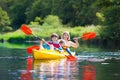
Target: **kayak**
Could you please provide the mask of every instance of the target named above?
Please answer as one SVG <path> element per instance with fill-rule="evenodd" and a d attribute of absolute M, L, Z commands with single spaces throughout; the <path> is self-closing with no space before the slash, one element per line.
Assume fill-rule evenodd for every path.
<path fill-rule="evenodd" d="M 58 52 L 60 51 L 51 50 L 42 49 L 38 50 L 33 50 L 33 58 L 35 59 L 46 60 L 50 60 L 57 59 L 66 58 L 66 55 L 70 55 L 66 52 L 62 53 Z M 73 51 L 72 53 L 73 57 L 75 54 Z"/>

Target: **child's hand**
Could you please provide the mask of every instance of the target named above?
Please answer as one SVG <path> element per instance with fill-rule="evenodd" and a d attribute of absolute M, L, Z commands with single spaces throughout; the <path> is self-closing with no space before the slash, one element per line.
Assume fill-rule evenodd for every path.
<path fill-rule="evenodd" d="M 40 40 L 49 45 L 49 44 L 43 39 Z"/>
<path fill-rule="evenodd" d="M 74 38 L 72 39 L 76 42 L 78 42 L 78 38 Z"/>
<path fill-rule="evenodd" d="M 43 40 L 42 38 L 41 41 L 45 42 L 44 38 Z"/>

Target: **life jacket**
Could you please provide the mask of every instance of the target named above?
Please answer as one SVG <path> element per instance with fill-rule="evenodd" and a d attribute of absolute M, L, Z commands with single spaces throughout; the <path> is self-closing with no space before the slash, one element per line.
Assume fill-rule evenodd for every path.
<path fill-rule="evenodd" d="M 57 42 L 54 42 L 54 43 L 51 41 L 49 41 L 48 44 L 53 45 L 55 48 L 59 48 L 60 46 L 61 45 Z"/>
<path fill-rule="evenodd" d="M 53 43 L 52 41 L 49 41 L 48 44 L 45 44 L 44 42 L 43 46 L 44 48 L 50 50 L 50 46 L 48 45 L 53 45 L 55 50 L 57 48 L 59 50 L 63 50 L 59 43 L 57 42 Z"/>

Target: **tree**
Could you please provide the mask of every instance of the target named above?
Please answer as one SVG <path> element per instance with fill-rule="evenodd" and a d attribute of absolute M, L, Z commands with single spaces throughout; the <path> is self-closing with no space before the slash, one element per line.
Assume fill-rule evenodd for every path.
<path fill-rule="evenodd" d="M 26 17 L 25 13 L 26 9 L 30 6 L 33 0 L 21 0 L 23 1 L 19 0 L 10 0 L 8 4 L 12 5 L 9 7 L 11 15 L 11 20 L 13 21 L 11 21 L 14 29 L 15 29 L 19 28 L 20 25 L 24 23 L 25 23 L 26 19 Z"/>
<path fill-rule="evenodd" d="M 96 14 L 97 10 L 97 9 L 94 4 L 95 2 L 95 0 L 59 0 L 59 2 L 60 4 L 59 3 L 57 8 L 56 6 L 56 10 L 54 10 L 57 16 L 58 15 L 63 21 L 64 24 L 69 23 L 73 26 L 80 25 L 86 25 L 97 24 L 97 18 L 95 14 Z M 58 1 L 58 0 L 55 0 L 57 1 Z"/>
<path fill-rule="evenodd" d="M 9 27 L 10 23 L 10 20 L 8 15 L 6 11 L 4 11 L 0 6 L 0 32 L 2 32 L 12 30 L 12 29 L 13 28 Z"/>
<path fill-rule="evenodd" d="M 71 26 L 82 25 L 97 24 L 97 20 L 96 13 L 97 9 L 94 5 L 95 1 L 93 0 L 88 1 L 90 0 L 35 0 L 31 6 L 26 10 L 27 20 L 27 22 L 33 21 L 34 20 L 36 16 L 41 17 L 43 19 L 45 16 L 50 15 L 56 15 L 61 19 L 62 19 L 64 24 L 71 24 Z"/>
<path fill-rule="evenodd" d="M 27 23 L 34 20 L 36 18 L 34 17 L 38 17 L 37 16 L 42 18 L 42 19 L 48 15 L 51 14 L 51 1 L 49 0 L 35 0 L 29 8 L 28 7 L 25 13 L 27 17 L 26 23 L 27 21 Z"/>
<path fill-rule="evenodd" d="M 119 42 L 120 40 L 120 12 L 119 14 L 120 10 L 120 5 L 119 7 L 120 1 L 118 0 L 103 0 L 105 1 L 101 0 L 98 0 L 98 4 L 97 4 L 100 9 L 100 11 L 103 15 L 105 19 L 104 18 L 103 25 L 106 27 L 103 27 L 103 29 L 101 33 L 102 34 L 100 35 L 105 34 L 106 39 L 111 40 L 115 42 Z"/>

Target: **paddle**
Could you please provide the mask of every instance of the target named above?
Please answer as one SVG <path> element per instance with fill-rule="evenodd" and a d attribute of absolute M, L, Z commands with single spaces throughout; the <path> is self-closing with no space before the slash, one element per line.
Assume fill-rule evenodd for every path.
<path fill-rule="evenodd" d="M 39 50 L 41 48 L 39 46 L 35 45 L 33 46 L 31 46 L 27 48 L 27 50 L 28 54 L 32 54 L 33 50 L 34 49 Z"/>
<path fill-rule="evenodd" d="M 68 60 L 73 61 L 78 59 L 74 56 L 70 55 L 64 55 L 66 56 Z"/>
<path fill-rule="evenodd" d="M 94 32 L 88 32 L 84 33 L 81 37 L 78 37 L 78 39 L 81 38 L 85 40 L 89 40 L 95 38 L 96 37 L 96 33 Z"/>
<path fill-rule="evenodd" d="M 32 30 L 26 25 L 24 23 L 21 27 L 21 30 L 27 35 L 32 35 L 37 38 L 41 40 L 42 39 L 38 37 L 34 34 L 33 34 Z"/>
<path fill-rule="evenodd" d="M 85 33 L 80 37 L 77 38 L 81 38 L 85 40 L 89 40 L 95 38 L 96 37 L 96 33 L 94 32 L 87 32 Z M 21 27 L 21 30 L 27 35 L 33 35 L 35 37 L 39 38 L 40 40 L 42 39 L 38 37 L 32 33 L 32 31 L 27 25 L 23 24 Z"/>
<path fill-rule="evenodd" d="M 32 33 L 32 31 L 27 25 L 23 24 L 21 27 L 21 30 L 27 35 L 33 35 L 33 36 L 38 38 L 37 36 Z M 88 32 L 84 34 L 83 33 L 82 37 L 79 37 L 85 39 L 83 40 L 88 40 L 96 37 L 96 33 L 92 32 Z M 29 46 L 31 47 L 27 48 L 28 53 L 32 53 L 32 50 L 35 49 L 39 49 L 39 46 Z M 76 58 L 74 56 L 70 55 L 69 56 L 65 56 L 69 59 L 74 59 L 75 61 Z M 42 40 L 41 39 L 41 38 L 38 39 Z"/>
<path fill-rule="evenodd" d="M 27 35 L 32 35 L 38 38 L 37 36 L 32 33 L 32 31 L 27 25 L 23 24 L 21 27 L 21 30 Z M 40 46 L 38 46 L 34 45 L 36 46 L 31 46 L 27 48 L 27 52 L 30 54 L 31 54 L 33 49 L 37 49 L 38 51 L 39 47 Z M 71 55 L 64 55 L 66 56 L 68 60 L 76 60 L 76 57 L 75 57 Z M 40 37 L 39 39 L 41 39 Z"/>

